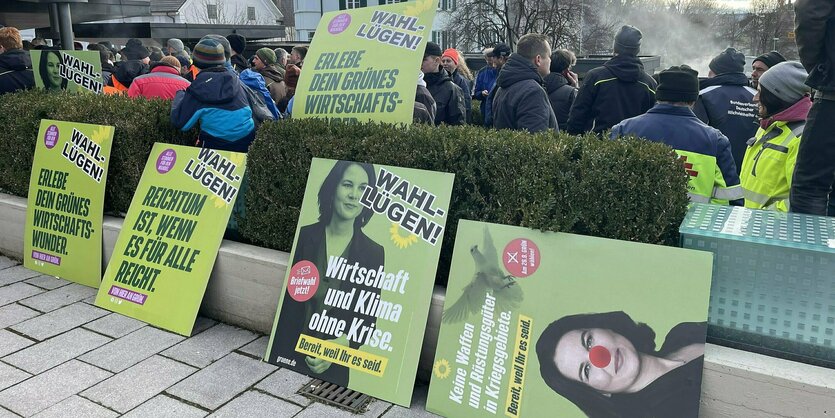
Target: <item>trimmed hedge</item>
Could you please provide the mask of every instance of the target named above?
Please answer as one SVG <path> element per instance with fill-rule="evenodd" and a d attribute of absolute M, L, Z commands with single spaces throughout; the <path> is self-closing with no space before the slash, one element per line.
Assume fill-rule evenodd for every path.
<path fill-rule="evenodd" d="M 41 119 L 49 119 L 115 126 L 115 131 L 105 195 L 105 211 L 111 213 L 126 213 L 141 176 L 148 156 L 154 143 L 161 142 L 185 145 L 195 144 L 197 131 L 182 133 L 170 124 L 170 101 L 158 100 L 131 99 L 123 96 L 105 96 L 71 93 L 50 93 L 34 90 L 0 96 L 0 151 L 0 190 L 23 197 L 27 197 L 31 166 L 34 154 L 35 143 Z"/>
<path fill-rule="evenodd" d="M 458 220 L 463 218 L 503 224 L 519 225 L 543 230 L 569 232 L 638 242 L 677 245 L 679 226 L 684 217 L 688 200 L 686 193 L 687 176 L 672 150 L 665 145 L 639 140 L 605 141 L 594 136 L 578 137 L 549 133 L 533 135 L 521 132 L 487 130 L 477 127 L 432 127 L 417 125 L 408 128 L 377 124 L 339 125 L 320 120 L 295 120 L 279 123 L 263 124 L 250 150 L 248 162 L 249 188 L 246 194 L 247 218 L 241 225 L 241 233 L 256 244 L 287 251 L 291 248 L 312 157 L 343 159 L 456 173 L 438 281 L 445 283 Z"/>
<path fill-rule="evenodd" d="M 474 126 L 459 127 L 399 126 L 376 124 L 342 125 L 320 120 L 294 120 L 263 123 L 249 154 L 247 177 L 250 189 L 246 192 L 246 218 L 239 221 L 242 240 L 282 251 L 290 251 L 312 157 L 352 160 L 456 173 L 439 277 L 445 283 L 458 220 L 462 218 L 648 243 L 677 245 L 679 225 L 684 217 L 688 200 L 683 166 L 668 146 L 639 140 L 605 141 L 593 136 L 578 137 L 551 133 L 533 135 L 521 132 L 488 130 Z M 0 96 L 0 148 L 0 190 L 26 197 L 39 120 L 45 118 L 116 126 L 105 205 L 110 213 L 126 213 L 153 143 L 193 144 L 197 132 L 180 133 L 169 124 L 170 102 L 106 96 L 28 92 Z"/>

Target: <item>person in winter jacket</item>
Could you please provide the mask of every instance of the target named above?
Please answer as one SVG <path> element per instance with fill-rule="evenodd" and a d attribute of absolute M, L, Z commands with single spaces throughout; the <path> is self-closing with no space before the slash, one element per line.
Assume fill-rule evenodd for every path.
<path fill-rule="evenodd" d="M 568 121 L 570 110 L 576 98 L 577 92 L 577 75 L 570 70 L 576 62 L 576 56 L 570 51 L 562 49 L 553 53 L 551 57 L 550 73 L 545 79 L 545 85 L 549 100 L 556 117 L 559 126 L 566 126 Z"/>
<path fill-rule="evenodd" d="M 204 38 L 195 47 L 193 53 L 193 63 L 201 69 L 193 83 L 185 90 L 178 92 L 172 104 L 171 121 L 174 126 L 184 131 L 190 130 L 199 123 L 199 140 L 202 147 L 241 152 L 246 152 L 255 137 L 255 125 L 244 87 L 237 75 L 226 68 L 225 63 L 224 49 L 221 43 L 215 39 Z"/>
<path fill-rule="evenodd" d="M 416 122 L 434 125 L 436 109 L 436 104 L 431 94 L 427 88 L 427 84 L 424 80 L 424 74 L 420 71 L 417 86 L 415 104 L 415 108 L 413 112 L 413 121 Z"/>
<path fill-rule="evenodd" d="M 599 134 L 625 119 L 643 114 L 655 105 L 655 80 L 644 72 L 643 64 L 637 56 L 640 51 L 642 32 L 633 26 L 623 26 L 615 36 L 613 48 L 615 56 L 600 67 L 590 70 L 585 76 L 570 113 L 566 130 L 571 134 L 580 134 L 590 131 Z"/>
<path fill-rule="evenodd" d="M 469 98 L 472 94 L 473 84 L 472 86 L 473 78 L 463 58 L 457 50 L 453 48 L 449 48 L 443 52 L 441 59 L 441 64 L 445 70 L 449 73 L 454 83 L 461 88 L 466 97 L 464 103 L 468 123 L 471 119 L 472 103 Z"/>
<path fill-rule="evenodd" d="M 250 69 L 245 69 L 240 75 L 240 80 L 245 86 L 249 88 L 260 96 L 272 115 L 272 119 L 276 120 L 280 118 L 279 112 L 275 103 L 270 94 L 269 90 L 267 89 L 265 79 L 257 72 Z"/>
<path fill-rule="evenodd" d="M 35 84 L 30 55 L 26 50 L 24 52 L 19 30 L 13 27 L 0 28 L 0 95 L 7 93 L 34 88 Z"/>
<path fill-rule="evenodd" d="M 774 210 L 785 212 L 789 211 L 789 194 L 798 151 L 807 117 L 812 105 L 809 95 L 811 89 L 803 83 L 808 75 L 800 62 L 789 61 L 775 65 L 760 77 L 758 85 L 758 93 L 754 97 L 761 119 L 756 136 L 749 141 L 740 174 L 746 208 Z"/>
<path fill-rule="evenodd" d="M 517 44 L 517 52 L 511 56 L 498 75 L 492 108 L 493 116 L 493 126 L 498 129 L 526 130 L 530 132 L 538 132 L 550 129 L 558 130 L 558 124 L 543 85 L 543 78 L 549 74 L 551 61 L 551 49 L 546 36 L 539 34 L 528 34 L 521 37 Z"/>
<path fill-rule="evenodd" d="M 253 58 L 254 70 L 263 76 L 268 90 L 275 103 L 279 103 L 286 95 L 286 86 L 284 82 L 284 73 L 279 71 L 276 62 L 276 56 L 273 50 L 266 48 L 262 48 L 258 50 Z"/>
<path fill-rule="evenodd" d="M 104 85 L 109 85 L 112 75 L 115 71 L 115 68 L 113 64 L 114 58 L 110 50 L 102 44 L 91 44 L 87 46 L 89 50 L 93 50 L 98 51 L 102 70 L 102 79 Z"/>
<path fill-rule="evenodd" d="M 685 65 L 673 67 L 659 73 L 660 84 L 657 88 L 657 104 L 645 114 L 625 120 L 614 126 L 610 134 L 612 139 L 631 135 L 671 146 L 684 163 L 689 178 L 688 187 L 688 194 L 692 202 L 705 203 L 728 204 L 731 200 L 735 204 L 741 204 L 742 193 L 736 168 L 731 154 L 729 141 L 720 131 L 704 124 L 694 114 L 691 109 L 698 98 L 699 90 L 698 73 Z"/>
<path fill-rule="evenodd" d="M 501 70 L 508 61 L 511 54 L 511 50 L 510 47 L 502 43 L 498 43 L 493 49 L 491 54 L 493 66 L 496 70 L 497 79 Z M 489 92 L 487 97 L 482 106 L 482 113 L 484 117 L 484 124 L 488 127 L 493 127 L 493 114 L 492 110 L 494 95 L 495 97 L 496 86 L 494 82 L 493 88 Z"/>
<path fill-rule="evenodd" d="M 298 67 L 298 68 L 302 68 L 305 59 L 309 49 L 309 47 L 304 45 L 297 45 L 292 48 L 290 55 L 290 63 Z"/>
<path fill-rule="evenodd" d="M 748 80 L 744 73 L 745 61 L 744 55 L 733 48 L 728 48 L 710 61 L 709 78 L 701 82 L 700 97 L 695 106 L 694 111 L 698 118 L 710 126 L 718 129 L 731 141 L 731 148 L 737 168 L 741 167 L 743 157 L 747 146 L 747 141 L 757 132 L 757 105 L 752 101 L 756 90 L 748 86 Z"/>
<path fill-rule="evenodd" d="M 436 103 L 437 108 L 435 116 L 435 124 L 462 125 L 466 123 L 466 115 L 465 100 L 470 95 L 465 96 L 463 90 L 454 83 L 446 70 L 442 68 L 440 57 L 442 53 L 439 45 L 433 42 L 428 42 L 425 51 L 421 67 L 427 87 Z"/>
<path fill-rule="evenodd" d="M 755 90 L 757 87 L 759 78 L 770 68 L 782 62 L 786 61 L 785 57 L 777 51 L 771 51 L 757 57 L 752 63 L 751 84 Z"/>
<path fill-rule="evenodd" d="M 184 90 L 190 86 L 190 82 L 180 76 L 180 62 L 175 56 L 165 56 L 159 62 L 150 64 L 150 73 L 135 78 L 128 90 L 128 96 L 132 98 L 138 97 L 153 98 L 161 98 L 170 100 L 174 99 L 178 91 Z"/>
<path fill-rule="evenodd" d="M 227 39 L 231 48 L 231 54 L 230 61 L 232 66 L 236 72 L 240 73 L 245 70 L 250 68 L 248 64 L 247 59 L 243 54 L 246 47 L 246 38 L 242 35 L 235 33 L 226 36 Z"/>
<path fill-rule="evenodd" d="M 126 46 L 121 52 L 126 61 L 121 62 L 112 75 L 110 85 L 104 88 L 105 94 L 126 94 L 134 79 L 149 72 L 150 52 L 142 44 L 140 40 L 136 39 L 129 39 Z"/>
<path fill-rule="evenodd" d="M 800 147 L 791 188 L 791 212 L 821 215 L 827 215 L 827 199 L 830 199 L 830 207 L 835 206 L 835 198 L 831 194 L 835 172 L 835 135 L 832 134 L 835 127 L 835 3 L 829 0 L 796 0 L 795 5 L 796 41 L 801 62 L 809 74 L 805 84 L 816 90 L 814 104 L 809 114 Z"/>
<path fill-rule="evenodd" d="M 480 110 L 482 115 L 482 120 L 485 127 L 491 126 L 486 118 L 487 112 L 485 104 L 490 91 L 494 85 L 499 71 L 494 67 L 493 48 L 486 48 L 484 52 L 487 65 L 479 70 L 476 76 L 473 91 L 472 98 L 481 102 Z"/>

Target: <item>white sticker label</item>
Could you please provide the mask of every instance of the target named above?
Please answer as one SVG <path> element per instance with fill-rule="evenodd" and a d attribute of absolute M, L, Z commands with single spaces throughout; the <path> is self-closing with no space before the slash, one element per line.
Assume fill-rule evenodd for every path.
<path fill-rule="evenodd" d="M 732 209 L 720 232 L 724 234 L 739 236 L 744 236 L 743 230 L 747 227 L 751 217 L 752 217 L 752 211 L 738 206 Z"/>

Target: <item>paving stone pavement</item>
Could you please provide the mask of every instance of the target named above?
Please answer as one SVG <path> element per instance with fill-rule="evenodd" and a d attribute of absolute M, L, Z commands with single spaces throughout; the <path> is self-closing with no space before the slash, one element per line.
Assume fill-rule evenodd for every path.
<path fill-rule="evenodd" d="M 411 410 L 374 399 L 363 413 L 355 415 L 298 395 L 296 391 L 310 381 L 309 377 L 261 362 L 269 337 L 198 316 L 191 338 L 185 338 L 122 315 L 94 307 L 94 290 L 23 268 L 20 263 L 0 255 L 0 417 L 111 417 L 152 418 L 253 417 L 265 416 L 295 418 L 380 417 L 389 418 L 434 416 L 424 411 L 426 390 L 418 385 Z"/>

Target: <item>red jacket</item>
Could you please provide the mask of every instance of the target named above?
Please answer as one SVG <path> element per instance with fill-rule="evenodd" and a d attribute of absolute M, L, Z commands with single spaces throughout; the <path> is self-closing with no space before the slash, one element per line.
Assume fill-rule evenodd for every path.
<path fill-rule="evenodd" d="M 158 64 L 152 68 L 150 73 L 135 78 L 128 91 L 128 96 L 132 98 L 138 97 L 153 98 L 161 98 L 173 100 L 178 90 L 184 90 L 189 87 L 190 83 L 185 79 L 181 77 L 176 69 L 164 64 Z"/>

